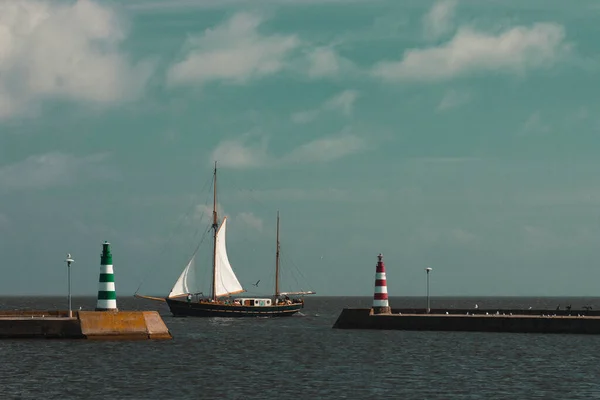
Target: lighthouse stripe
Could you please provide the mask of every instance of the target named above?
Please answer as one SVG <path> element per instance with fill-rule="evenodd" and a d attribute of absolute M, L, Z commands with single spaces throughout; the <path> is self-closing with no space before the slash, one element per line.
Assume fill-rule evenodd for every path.
<path fill-rule="evenodd" d="M 117 307 L 117 303 L 115 299 L 98 299 L 96 309 L 101 311 L 102 310 L 115 310 Z"/>
<path fill-rule="evenodd" d="M 376 279 L 386 279 L 386 274 L 385 272 L 383 273 L 376 273 Z"/>
<path fill-rule="evenodd" d="M 381 265 L 378 264 L 376 268 L 376 272 L 379 273 L 385 273 L 385 267 L 382 263 Z"/>
<path fill-rule="evenodd" d="M 114 272 L 112 266 L 113 265 L 101 265 L 100 268 L 100 273 L 103 274 L 114 274 Z"/>
<path fill-rule="evenodd" d="M 388 300 L 374 300 L 373 305 L 373 307 L 389 307 L 389 305 Z"/>
<path fill-rule="evenodd" d="M 101 273 L 99 278 L 99 282 L 101 283 L 106 282 L 114 282 L 114 274 L 107 274 Z"/>
<path fill-rule="evenodd" d="M 375 284 L 375 286 L 386 286 L 386 279 L 376 279 Z"/>
<path fill-rule="evenodd" d="M 388 299 L 388 294 L 386 293 L 374 293 L 374 299 L 378 299 L 380 300 L 384 299 Z"/>
<path fill-rule="evenodd" d="M 98 291 L 98 300 L 116 300 L 116 292 L 114 291 Z"/>
<path fill-rule="evenodd" d="M 114 273 L 113 269 L 113 265 L 101 265 L 100 269 L 100 273 L 103 274 L 112 274 Z"/>
<path fill-rule="evenodd" d="M 374 293 L 376 294 L 379 293 L 387 293 L 387 287 L 375 287 Z"/>
<path fill-rule="evenodd" d="M 116 291 L 114 282 L 100 282 L 98 288 L 99 291 L 111 292 L 115 292 Z"/>

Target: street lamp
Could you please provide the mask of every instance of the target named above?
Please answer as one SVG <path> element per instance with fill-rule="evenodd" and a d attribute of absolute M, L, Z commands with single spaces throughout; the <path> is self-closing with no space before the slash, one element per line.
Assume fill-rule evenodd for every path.
<path fill-rule="evenodd" d="M 68 271 L 68 300 L 69 318 L 72 318 L 72 314 L 71 295 L 71 277 L 70 268 L 72 263 L 74 263 L 74 259 L 72 259 L 71 254 L 67 252 L 67 257 L 65 261 L 67 263 Z"/>
<path fill-rule="evenodd" d="M 430 306 L 429 287 L 429 274 L 432 269 L 433 268 L 428 267 L 426 269 L 425 267 L 427 279 L 427 314 L 431 313 L 430 312 Z"/>

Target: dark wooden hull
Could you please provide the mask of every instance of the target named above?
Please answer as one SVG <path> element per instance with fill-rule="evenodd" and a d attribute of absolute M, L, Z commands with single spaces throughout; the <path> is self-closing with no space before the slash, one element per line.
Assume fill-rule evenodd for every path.
<path fill-rule="evenodd" d="M 300 311 L 303 307 L 303 303 L 297 303 L 286 305 L 260 306 L 247 306 L 211 303 L 190 302 L 167 298 L 166 301 L 173 316 L 180 317 L 228 317 L 232 318 L 243 317 L 279 317 L 290 316 Z"/>

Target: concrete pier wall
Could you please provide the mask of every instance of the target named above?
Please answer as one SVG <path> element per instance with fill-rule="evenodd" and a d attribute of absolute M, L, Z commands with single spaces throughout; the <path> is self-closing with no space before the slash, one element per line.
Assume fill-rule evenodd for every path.
<path fill-rule="evenodd" d="M 127 340 L 172 339 L 171 334 L 157 311 L 122 311 L 118 312 L 110 311 L 75 311 L 70 319 L 66 311 L 34 311 L 16 311 L 0 312 L 0 338 L 61 338 L 66 339 Z"/>
<path fill-rule="evenodd" d="M 348 308 L 343 310 L 332 328 L 341 329 L 370 329 L 393 330 L 442 331 L 510 332 L 515 333 L 562 333 L 585 334 L 600 334 L 600 316 L 559 316 L 549 315 L 548 311 L 543 315 L 527 315 L 506 313 L 507 310 L 500 310 L 500 314 L 476 314 L 447 314 L 445 309 L 442 313 L 420 314 L 404 314 L 371 315 L 370 309 L 354 309 Z"/>
<path fill-rule="evenodd" d="M 506 309 L 472 308 L 468 309 L 446 308 L 431 308 L 430 314 L 455 314 L 460 315 L 473 314 L 478 315 L 495 314 L 497 313 L 509 315 L 545 315 L 568 316 L 600 316 L 600 310 L 572 309 L 573 310 L 560 309 L 556 310 L 546 309 Z M 392 308 L 392 314 L 426 314 L 426 310 L 423 308 Z"/>

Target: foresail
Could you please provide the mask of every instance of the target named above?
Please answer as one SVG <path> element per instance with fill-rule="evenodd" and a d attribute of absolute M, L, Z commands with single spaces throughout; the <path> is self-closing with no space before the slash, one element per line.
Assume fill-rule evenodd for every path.
<path fill-rule="evenodd" d="M 195 269 L 194 267 L 195 253 L 179 277 L 168 296 L 169 298 L 184 295 L 190 293 L 194 293 L 195 273 L 194 274 Z"/>
<path fill-rule="evenodd" d="M 216 238 L 215 277 L 215 294 L 217 297 L 232 294 L 240 293 L 244 291 L 233 270 L 228 259 L 226 247 L 226 228 L 227 218 L 225 217 L 217 232 Z"/>

